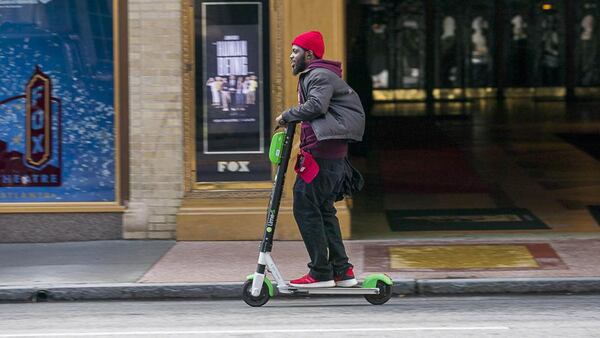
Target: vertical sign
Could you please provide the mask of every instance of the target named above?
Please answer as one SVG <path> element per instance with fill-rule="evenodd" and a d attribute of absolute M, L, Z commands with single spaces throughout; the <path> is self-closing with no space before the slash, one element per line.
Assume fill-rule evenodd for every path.
<path fill-rule="evenodd" d="M 270 166 L 265 152 L 266 137 L 265 133 L 271 114 L 266 110 L 265 87 L 266 81 L 264 73 L 263 2 L 202 2 L 200 9 L 200 27 L 196 27 L 201 34 L 198 45 L 202 47 L 197 52 L 197 91 L 198 95 L 197 128 L 197 179 L 201 182 L 256 181 L 270 180 Z"/>
<path fill-rule="evenodd" d="M 14 147 L 16 143 L 20 143 L 22 133 L 8 142 L 0 139 L 0 187 L 54 187 L 61 186 L 62 155 L 61 148 L 61 137 L 62 133 L 61 122 L 62 109 L 61 101 L 57 98 L 52 97 L 52 79 L 37 66 L 25 87 L 25 94 L 11 97 L 0 102 L 0 106 L 9 107 L 25 99 L 25 111 L 22 115 L 23 119 L 19 119 L 23 125 L 17 127 L 24 127 L 25 138 L 24 142 L 24 152 L 12 151 L 7 151 L 9 146 Z M 2 192 L 1 197 L 7 193 Z"/>
<path fill-rule="evenodd" d="M 26 94 L 26 162 L 28 166 L 37 169 L 41 169 L 49 160 L 52 154 L 51 143 L 51 135 L 52 133 L 50 125 L 52 111 L 50 103 L 51 99 L 51 79 L 36 66 L 36 71 L 32 78 L 27 85 Z"/>

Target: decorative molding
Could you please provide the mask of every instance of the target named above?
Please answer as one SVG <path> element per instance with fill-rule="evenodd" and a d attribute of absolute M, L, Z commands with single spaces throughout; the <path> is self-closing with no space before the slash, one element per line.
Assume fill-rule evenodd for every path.
<path fill-rule="evenodd" d="M 52 202 L 50 203 L 14 203 L 10 205 L 0 205 L 0 214 L 11 214 L 34 213 L 107 213 L 105 212 L 114 213 L 121 213 L 125 211 L 125 207 L 115 202 L 101 202 L 79 203 L 70 203 Z"/>
<path fill-rule="evenodd" d="M 284 52 L 283 48 L 284 44 L 283 42 L 284 14 L 283 1 L 277 0 L 270 0 L 270 15 L 271 46 L 271 50 L 270 54 L 272 62 L 271 75 L 271 96 L 272 112 L 275 114 L 273 118 L 283 111 L 285 107 L 284 99 L 285 95 L 284 79 L 283 74 L 283 58 Z"/>
<path fill-rule="evenodd" d="M 200 191 L 194 191 L 187 196 L 195 199 L 236 199 L 259 198 L 264 198 L 269 199 L 271 191 L 270 189 L 254 189 L 252 190 L 222 190 Z"/>
<path fill-rule="evenodd" d="M 195 134 L 195 85 L 194 81 L 195 75 L 195 68 L 194 55 L 195 57 L 194 7 L 193 0 L 182 0 L 182 98 L 183 126 L 184 138 L 184 188 L 186 192 L 191 191 L 195 182 L 194 168 L 195 164 L 195 144 L 194 140 Z"/>

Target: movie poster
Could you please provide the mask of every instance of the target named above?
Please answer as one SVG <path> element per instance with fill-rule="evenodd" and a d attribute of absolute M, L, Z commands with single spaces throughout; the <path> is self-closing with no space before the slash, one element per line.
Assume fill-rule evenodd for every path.
<path fill-rule="evenodd" d="M 115 129 L 113 55 L 113 9 L 111 0 L 84 1 L 72 0 L 0 0 L 0 203 L 57 202 L 115 202 Z"/>
<path fill-rule="evenodd" d="M 199 107 L 197 133 L 198 137 L 197 148 L 198 180 L 203 181 L 245 181 L 270 180 L 270 165 L 265 158 L 265 125 L 270 115 L 265 109 L 265 90 L 263 40 L 262 2 L 203 2 L 201 6 L 201 27 L 197 27 L 197 32 L 201 32 L 200 44 L 201 53 L 198 59 L 197 90 L 200 102 Z"/>
<path fill-rule="evenodd" d="M 258 70 L 259 58 L 257 54 L 258 38 L 258 26 L 254 25 L 250 28 L 245 25 L 211 25 L 206 27 L 205 90 L 205 113 L 204 117 L 207 130 L 204 140 L 204 153 L 257 153 L 262 151 L 261 131 L 259 108 L 260 101 L 256 98 L 261 92 Z M 251 51 L 255 55 L 248 55 Z"/>

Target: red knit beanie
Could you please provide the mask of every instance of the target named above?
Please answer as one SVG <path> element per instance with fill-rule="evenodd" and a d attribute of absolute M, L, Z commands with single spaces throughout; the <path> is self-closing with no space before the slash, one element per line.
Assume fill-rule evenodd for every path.
<path fill-rule="evenodd" d="M 292 45 L 296 45 L 306 50 L 312 50 L 315 56 L 320 59 L 324 56 L 325 48 L 323 37 L 321 33 L 317 31 L 309 31 L 299 35 L 293 40 Z"/>

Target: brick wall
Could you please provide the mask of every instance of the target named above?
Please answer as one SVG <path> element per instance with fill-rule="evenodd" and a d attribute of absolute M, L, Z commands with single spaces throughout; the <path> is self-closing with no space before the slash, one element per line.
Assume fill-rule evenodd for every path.
<path fill-rule="evenodd" d="M 130 162 L 130 198 L 124 218 L 124 238 L 133 239 L 145 238 L 154 239 L 174 238 L 176 225 L 175 215 L 180 205 L 184 187 L 182 109 L 181 1 L 177 0 L 129 0 L 128 5 L 129 52 L 130 146 L 129 154 Z"/>

